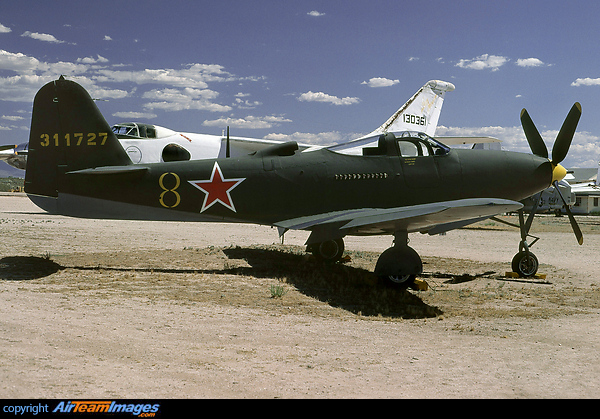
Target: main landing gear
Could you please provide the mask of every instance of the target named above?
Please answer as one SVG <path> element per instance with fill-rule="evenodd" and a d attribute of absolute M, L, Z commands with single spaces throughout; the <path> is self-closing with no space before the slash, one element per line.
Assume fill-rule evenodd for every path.
<path fill-rule="evenodd" d="M 395 234 L 394 246 L 384 251 L 380 256 L 376 264 L 374 274 L 388 285 L 399 288 L 407 288 L 414 284 L 416 276 L 422 273 L 423 269 L 423 264 L 421 258 L 415 250 L 408 246 L 408 232 L 399 232 Z M 312 244 L 307 247 L 307 251 L 309 251 L 318 259 L 325 262 L 334 263 L 341 259 L 344 249 L 344 244 L 342 239 L 338 239 Z"/>
<path fill-rule="evenodd" d="M 401 288 L 407 288 L 413 284 L 417 275 L 422 273 L 423 269 L 423 264 L 421 258 L 415 250 L 408 246 L 409 241 L 407 232 L 397 232 L 394 237 L 394 246 L 384 251 L 380 256 L 376 264 L 375 270 L 375 274 L 386 282 L 386 284 Z"/>
<path fill-rule="evenodd" d="M 316 243 L 312 244 L 307 247 L 307 251 L 311 252 L 318 260 L 328 263 L 333 263 L 337 262 L 342 258 L 344 250 L 344 244 L 343 239 L 339 238 L 339 239 L 325 241 L 325 242 Z"/>

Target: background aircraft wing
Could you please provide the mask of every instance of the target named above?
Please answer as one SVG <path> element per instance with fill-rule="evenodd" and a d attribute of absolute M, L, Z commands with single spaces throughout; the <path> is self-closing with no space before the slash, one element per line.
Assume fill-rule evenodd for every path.
<path fill-rule="evenodd" d="M 229 141 L 230 145 L 230 153 L 231 157 L 244 156 L 264 149 L 276 145 L 282 144 L 282 141 L 235 137 L 230 137 Z M 221 150 L 218 157 L 225 157 L 227 138 L 223 137 L 221 140 Z M 299 150 L 301 151 L 310 147 L 312 145 L 304 144 L 299 144 Z"/>
<path fill-rule="evenodd" d="M 443 143 L 443 144 L 451 146 L 454 145 L 473 144 L 478 143 L 497 143 L 501 142 L 500 140 L 492 137 L 482 136 L 466 137 L 452 136 L 444 137 L 436 136 L 435 139 Z"/>
<path fill-rule="evenodd" d="M 437 234 L 454 229 L 504 213 L 517 210 L 523 207 L 521 203 L 511 200 L 488 198 L 474 198 L 393 208 L 368 208 L 327 213 L 281 221 L 275 224 L 283 231 L 288 229 L 311 230 L 312 234 L 307 243 L 308 244 L 339 238 L 348 235 L 365 235 L 392 234 L 397 231 L 420 232 L 431 234 Z"/>

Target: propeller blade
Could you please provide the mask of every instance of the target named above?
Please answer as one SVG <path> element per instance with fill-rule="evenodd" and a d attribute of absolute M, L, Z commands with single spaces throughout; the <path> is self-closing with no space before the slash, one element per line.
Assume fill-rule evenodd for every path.
<path fill-rule="evenodd" d="M 580 229 L 565 200 L 560 191 L 559 186 L 557 181 L 554 181 L 554 185 L 563 203 L 570 221 L 573 231 L 580 246 L 583 244 L 583 235 Z"/>
<path fill-rule="evenodd" d="M 562 161 L 566 156 L 577 127 L 577 125 L 581 116 L 582 109 L 580 104 L 576 102 L 571 109 L 566 118 L 560 130 L 553 147 L 552 152 L 552 164 L 556 165 Z"/>
<path fill-rule="evenodd" d="M 3 145 L 1 146 L 0 147 L 0 151 L 3 151 L 13 149 L 17 147 L 16 145 Z"/>
<path fill-rule="evenodd" d="M 528 113 L 524 108 L 521 112 L 521 123 L 525 134 L 533 154 L 544 158 L 548 158 L 548 151 L 543 139 L 540 134 Z"/>

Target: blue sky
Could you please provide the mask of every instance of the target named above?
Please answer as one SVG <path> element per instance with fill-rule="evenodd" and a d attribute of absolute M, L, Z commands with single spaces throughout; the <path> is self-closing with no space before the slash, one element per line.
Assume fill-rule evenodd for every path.
<path fill-rule="evenodd" d="M 3 0 L 0 8 L 0 144 L 27 142 L 33 97 L 40 87 L 62 74 L 87 88 L 110 124 L 133 120 L 153 123 L 181 131 L 220 134 L 229 124 L 232 135 L 329 144 L 348 140 L 374 130 L 429 79 L 451 81 L 457 88 L 446 95 L 437 135 L 492 135 L 502 140 L 505 149 L 530 153 L 518 119 L 522 107 L 526 107 L 551 149 L 556 134 L 574 101 L 582 103 L 583 115 L 569 155 L 563 164 L 568 167 L 597 167 L 600 156 L 600 55 L 596 44 L 600 38 L 600 1 L 468 1 L 432 0 L 258 1 L 104 0 L 100 2 Z"/>

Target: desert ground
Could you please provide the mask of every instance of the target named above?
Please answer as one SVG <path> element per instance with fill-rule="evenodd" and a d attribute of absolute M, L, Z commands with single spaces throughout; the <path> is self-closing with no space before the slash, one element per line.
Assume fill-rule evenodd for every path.
<path fill-rule="evenodd" d="M 566 217 L 538 216 L 531 231 L 541 239 L 532 249 L 540 261 L 539 278 L 526 279 L 506 277 L 512 257 L 518 251 L 519 231 L 491 221 L 438 236 L 411 234 L 411 244 L 423 257 L 427 290 L 394 290 L 379 283 L 371 274 L 379 254 L 391 245 L 391 237 L 346 237 L 346 263 L 321 265 L 303 251 L 307 232 L 287 232 L 282 244 L 275 229 L 255 225 L 88 220 L 49 215 L 34 206 L 24 194 L 7 193 L 0 196 L 0 345 L 0 398 L 496 398 L 600 398 L 600 217 L 577 217 L 584 235 L 584 246 L 578 245 Z"/>

